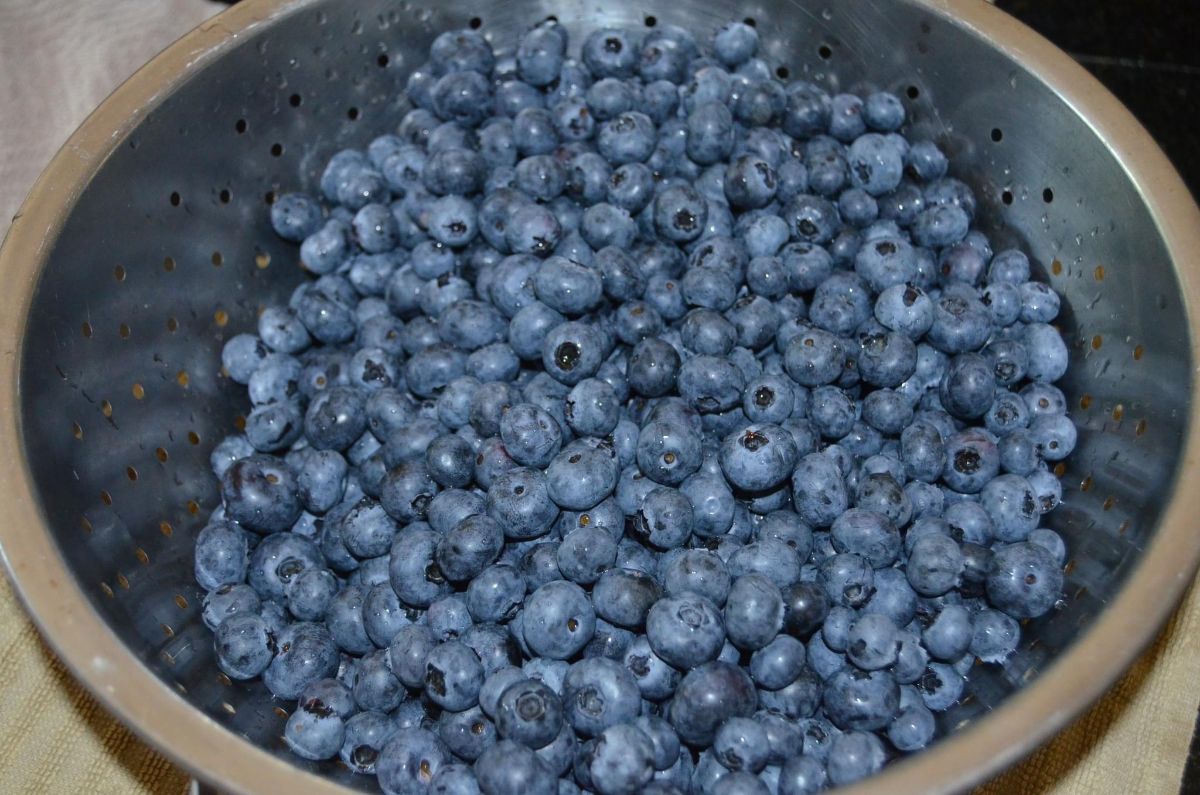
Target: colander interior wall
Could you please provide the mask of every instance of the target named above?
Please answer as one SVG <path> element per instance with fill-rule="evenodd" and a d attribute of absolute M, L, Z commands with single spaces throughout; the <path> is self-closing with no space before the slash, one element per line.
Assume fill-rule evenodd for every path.
<path fill-rule="evenodd" d="M 401 88 L 437 31 L 477 25 L 499 50 L 511 46 L 528 24 L 554 13 L 576 41 L 598 25 L 684 25 L 704 36 L 726 19 L 749 17 L 758 25 L 767 58 L 783 77 L 804 77 L 833 90 L 891 89 L 905 99 L 912 138 L 934 138 L 952 155 L 953 172 L 976 188 L 982 221 L 997 247 L 1022 246 L 1066 301 L 1060 324 L 1073 358 L 1064 387 L 1081 434 L 1078 450 L 1060 471 L 1066 501 L 1047 521 L 1069 544 L 1066 593 L 1060 609 L 1023 627 L 1023 646 L 1003 667 L 979 666 L 971 674 L 968 696 L 942 719 L 951 727 L 985 714 L 1071 644 L 1114 596 L 1150 539 L 1177 470 L 1191 390 L 1190 347 L 1177 280 L 1155 223 L 1116 158 L 1072 110 L 1019 64 L 933 12 L 907 3 L 776 2 L 752 5 L 694 0 L 658 4 L 521 0 L 493 2 L 302 2 L 295 11 L 244 36 L 241 43 L 144 116 L 80 196 L 52 250 L 34 299 L 21 367 L 23 431 L 43 507 L 59 547 L 94 606 L 149 669 L 230 731 L 287 756 L 279 736 L 290 705 L 273 701 L 262 685 L 232 683 L 217 672 L 199 610 L 202 593 L 193 582 L 191 544 L 219 499 L 207 453 L 249 410 L 243 390 L 220 374 L 219 352 L 225 338 L 253 328 L 260 308 L 283 300 L 303 277 L 295 248 L 276 239 L 267 220 L 269 197 L 283 191 L 314 188 L 323 162 L 334 150 L 394 129 L 405 109 Z M 370 784 L 328 764 L 331 773 L 360 788 Z"/>

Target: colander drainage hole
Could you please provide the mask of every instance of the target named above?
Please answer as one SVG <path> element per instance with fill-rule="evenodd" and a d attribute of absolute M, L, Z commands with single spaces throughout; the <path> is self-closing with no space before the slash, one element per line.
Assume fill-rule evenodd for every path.
<path fill-rule="evenodd" d="M 243 134 L 248 130 L 248 125 L 245 119 L 238 119 L 234 126 L 236 134 Z"/>
<path fill-rule="evenodd" d="M 1054 198 L 1054 194 L 1051 188 L 1048 187 L 1043 190 L 1042 195 L 1043 201 L 1046 203 L 1051 203 Z"/>
<path fill-rule="evenodd" d="M 819 46 L 817 53 L 822 60 L 829 60 L 832 56 L 832 50 L 826 43 Z"/>
<path fill-rule="evenodd" d="M 281 143 L 276 142 L 271 145 L 270 151 L 271 155 L 277 157 L 281 156 L 283 154 L 284 148 Z"/>
<path fill-rule="evenodd" d="M 915 100 L 920 97 L 920 90 L 917 86 L 913 85 L 909 85 L 906 90 L 906 94 L 910 99 Z"/>
<path fill-rule="evenodd" d="M 776 75 L 782 80 L 788 80 L 790 73 L 789 69 L 785 66 L 781 66 L 777 67 L 775 71 Z"/>
<path fill-rule="evenodd" d="M 468 21 L 468 26 L 472 29 L 479 29 L 482 25 L 482 19 L 479 17 L 473 17 Z"/>
<path fill-rule="evenodd" d="M 657 18 L 652 15 L 648 15 L 644 17 L 644 26 L 652 28 L 657 25 Z"/>
<path fill-rule="evenodd" d="M 756 27 L 757 22 L 755 18 L 751 17 L 747 17 L 743 19 L 743 23 L 751 27 Z"/>
<path fill-rule="evenodd" d="M 1011 205 L 1013 202 L 1013 195 L 1011 191 L 1006 189 L 1002 192 L 1001 196 L 1001 200 L 1003 204 L 1007 205 Z"/>
<path fill-rule="evenodd" d="M 169 201 L 172 206 L 176 207 L 180 206 L 182 200 L 180 194 L 177 192 L 172 192 L 169 197 Z"/>
<path fill-rule="evenodd" d="M 380 68 L 385 68 L 389 65 L 390 61 L 389 56 L 385 53 L 381 53 L 377 58 L 377 63 Z"/>
<path fill-rule="evenodd" d="M 301 95 L 297 93 L 293 93 L 289 98 L 289 103 L 293 108 L 301 106 L 303 100 Z"/>
<path fill-rule="evenodd" d="M 231 200 L 232 196 L 231 192 L 227 189 L 223 189 L 218 193 L 219 201 L 223 204 L 228 204 Z"/>
<path fill-rule="evenodd" d="M 1003 140 L 1003 132 L 999 127 L 991 129 L 991 141 L 998 143 Z"/>
<path fill-rule="evenodd" d="M 356 107 L 350 107 L 347 111 L 347 116 L 351 121 L 355 121 L 359 119 L 360 115 L 360 110 Z"/>

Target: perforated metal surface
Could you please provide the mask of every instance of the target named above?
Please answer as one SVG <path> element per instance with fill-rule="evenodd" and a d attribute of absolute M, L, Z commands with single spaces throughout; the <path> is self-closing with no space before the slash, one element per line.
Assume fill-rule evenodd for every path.
<path fill-rule="evenodd" d="M 1079 448 L 1061 472 L 1066 500 L 1048 521 L 1069 543 L 1066 596 L 1061 609 L 1023 628 L 1024 645 L 1003 667 L 976 666 L 964 702 L 943 716 L 947 727 L 969 722 L 993 708 L 1075 642 L 1122 586 L 1148 544 L 1170 496 L 1189 426 L 1193 355 L 1182 289 L 1156 219 L 1115 154 L 1053 90 L 985 40 L 932 11 L 906 3 L 737 3 L 682 0 L 656 6 L 585 1 L 478 3 L 300 2 L 293 11 L 241 34 L 235 45 L 151 109 L 107 157 L 47 250 L 20 352 L 20 421 L 38 501 L 71 575 L 111 630 L 157 676 L 216 722 L 295 763 L 278 738 L 290 705 L 273 701 L 262 685 L 231 683 L 217 672 L 191 572 L 191 543 L 219 498 L 207 454 L 249 409 L 242 389 L 220 374 L 219 348 L 234 333 L 253 329 L 260 308 L 283 300 L 302 278 L 295 248 L 276 239 L 267 221 L 268 201 L 276 192 L 313 188 L 324 160 L 337 149 L 394 129 L 405 108 L 401 88 L 437 31 L 476 23 L 502 51 L 532 22 L 554 13 L 577 41 L 597 25 L 681 24 L 703 36 L 727 18 L 752 17 L 763 37 L 765 54 L 782 76 L 803 76 L 834 90 L 892 89 L 904 97 L 911 116 L 910 138 L 934 138 L 952 155 L 952 171 L 977 189 L 984 226 L 997 246 L 1022 246 L 1066 301 L 1060 324 L 1073 352 L 1065 388 L 1080 432 Z M 320 768 L 355 786 L 374 787 L 329 763 Z M 190 749 L 170 749 L 186 761 Z"/>

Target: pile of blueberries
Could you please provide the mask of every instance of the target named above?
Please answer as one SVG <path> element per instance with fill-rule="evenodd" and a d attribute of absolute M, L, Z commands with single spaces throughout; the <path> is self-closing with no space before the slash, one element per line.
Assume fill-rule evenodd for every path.
<path fill-rule="evenodd" d="M 1019 645 L 1020 621 L 1048 613 L 1061 597 L 1064 541 L 1040 522 L 1062 497 L 1051 466 L 1071 453 L 1077 436 L 1058 388 L 1068 353 L 1054 322 L 1061 302 L 1018 250 L 995 252 L 972 224 L 977 202 L 934 143 L 904 138 L 905 108 L 892 93 L 830 95 L 809 81 L 780 82 L 757 53 L 757 30 L 740 22 L 720 27 L 704 50 L 689 31 L 661 24 L 644 33 L 597 29 L 570 59 L 566 30 L 551 17 L 528 30 L 513 53 L 499 56 L 476 30 L 443 32 L 409 80 L 397 131 L 331 157 L 318 196 L 282 195 L 270 218 L 313 277 L 223 348 L 223 366 L 253 404 L 242 433 L 224 439 L 211 455 L 224 500 L 196 541 L 195 568 L 221 671 L 238 681 L 259 678 L 278 699 L 295 703 L 284 738 L 295 754 L 375 776 L 384 793 L 797 795 L 855 781 L 930 743 L 976 662 L 1000 663 Z"/>

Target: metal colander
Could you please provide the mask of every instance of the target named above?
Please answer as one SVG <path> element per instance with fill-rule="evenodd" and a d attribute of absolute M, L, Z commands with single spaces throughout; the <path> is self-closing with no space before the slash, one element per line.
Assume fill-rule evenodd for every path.
<path fill-rule="evenodd" d="M 997 245 L 1023 247 L 1066 301 L 1060 323 L 1073 359 L 1064 387 L 1080 430 L 1079 448 L 1060 472 L 1066 497 L 1048 522 L 1069 544 L 1065 597 L 1058 610 L 1023 627 L 1023 646 L 1005 665 L 975 667 L 966 697 L 941 719 L 954 736 L 862 786 L 871 792 L 942 792 L 976 782 L 1030 750 L 1102 692 L 1152 637 L 1191 579 L 1200 547 L 1192 522 L 1200 512 L 1200 492 L 1181 479 L 1197 455 L 1196 348 L 1200 214 L 1171 166 L 1129 113 L 1068 57 L 1004 14 L 973 0 L 867 2 L 680 0 L 659 4 L 610 0 L 510 0 L 485 4 L 452 0 L 248 0 L 196 30 L 146 66 L 98 109 L 52 162 L 14 222 L 0 257 L 0 342 L 2 346 L 0 536 L 13 579 L 44 633 L 80 679 L 136 730 L 197 774 L 232 792 L 324 792 L 376 786 L 331 764 L 307 765 L 289 754 L 279 738 L 290 704 L 274 701 L 260 683 L 233 683 L 217 671 L 192 574 L 192 540 L 219 499 L 207 453 L 249 410 L 243 390 L 220 373 L 219 350 L 227 337 L 253 328 L 260 308 L 285 299 L 303 278 L 295 249 L 271 233 L 266 206 L 276 192 L 315 186 L 321 164 L 334 150 L 394 129 L 404 109 L 401 87 L 437 31 L 478 26 L 499 50 L 511 46 L 529 23 L 555 14 L 577 41 L 596 25 L 680 24 L 704 35 L 728 18 L 753 18 L 780 77 L 803 76 L 836 91 L 894 90 L 909 106 L 912 138 L 933 138 L 951 155 L 953 172 L 977 189 L 982 224 Z"/>

